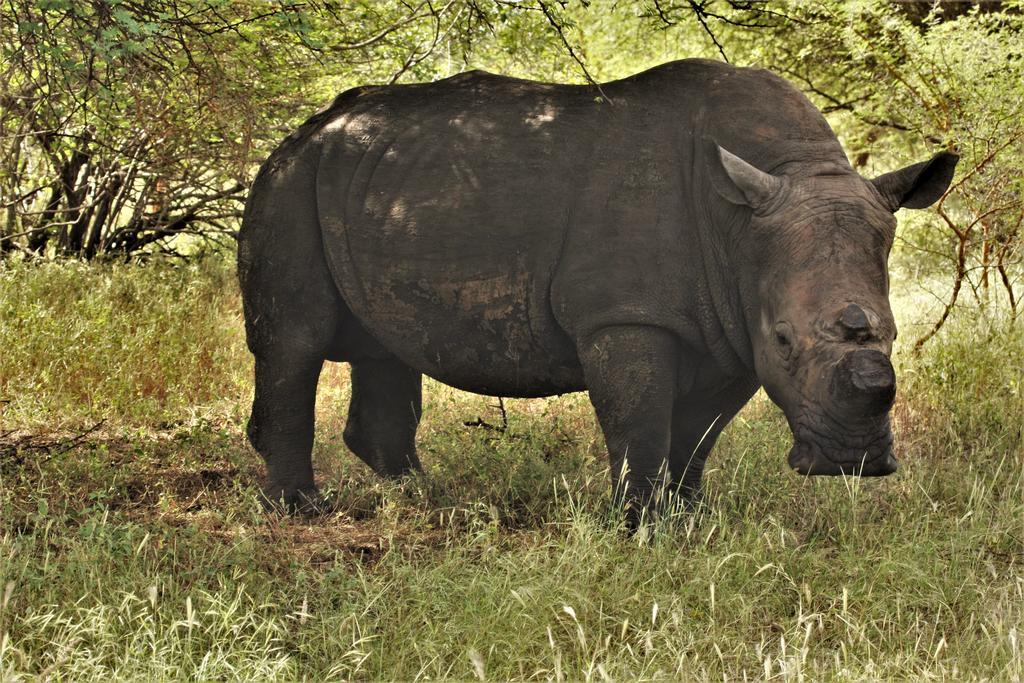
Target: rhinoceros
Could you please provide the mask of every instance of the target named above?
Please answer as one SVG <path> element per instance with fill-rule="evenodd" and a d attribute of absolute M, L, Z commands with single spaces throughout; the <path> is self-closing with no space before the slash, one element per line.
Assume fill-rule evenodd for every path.
<path fill-rule="evenodd" d="M 324 360 L 351 364 L 351 401 L 343 436 L 347 447 L 381 476 L 396 477 L 420 468 L 415 446 L 423 374 L 465 391 L 508 397 L 540 397 L 587 390 L 606 440 L 613 487 L 629 510 L 646 510 L 666 488 L 695 495 L 711 448 L 722 429 L 761 386 L 785 414 L 794 437 L 788 464 L 804 475 L 887 475 L 895 470 L 889 415 L 896 390 L 890 356 L 896 329 L 888 300 L 887 258 L 894 238 L 896 209 L 928 207 L 947 191 L 959 157 L 944 151 L 925 161 L 867 181 L 854 171 L 824 117 L 800 91 L 768 71 L 703 60 L 679 60 L 600 86 L 549 84 L 472 71 L 431 83 L 357 88 L 344 92 L 285 139 L 260 169 L 249 195 L 239 236 L 238 264 L 248 345 L 255 358 L 255 394 L 247 435 L 267 466 L 266 499 L 296 511 L 319 501 L 311 461 L 316 387 Z"/>

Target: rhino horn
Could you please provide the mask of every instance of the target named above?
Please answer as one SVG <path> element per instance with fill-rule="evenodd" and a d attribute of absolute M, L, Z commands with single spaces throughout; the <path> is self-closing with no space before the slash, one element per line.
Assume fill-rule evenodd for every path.
<path fill-rule="evenodd" d="M 780 194 L 783 186 L 782 179 L 760 170 L 738 156 L 715 144 L 712 165 L 718 168 L 712 168 L 711 177 L 716 190 L 722 197 L 731 203 L 750 207 L 757 211 L 764 211 L 774 203 L 774 199 Z"/>
<path fill-rule="evenodd" d="M 840 405 L 860 416 L 876 416 L 886 413 L 892 406 L 896 390 L 893 366 L 887 356 L 879 351 L 871 349 L 859 349 L 845 354 L 834 369 L 831 381 L 831 393 Z"/>

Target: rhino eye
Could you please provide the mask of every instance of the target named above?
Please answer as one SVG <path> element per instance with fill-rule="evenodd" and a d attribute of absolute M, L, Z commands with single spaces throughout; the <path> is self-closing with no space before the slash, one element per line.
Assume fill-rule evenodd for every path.
<path fill-rule="evenodd" d="M 775 343 L 780 354 L 785 359 L 789 359 L 793 351 L 793 333 L 792 328 L 788 323 L 780 322 L 775 325 L 774 329 Z"/>

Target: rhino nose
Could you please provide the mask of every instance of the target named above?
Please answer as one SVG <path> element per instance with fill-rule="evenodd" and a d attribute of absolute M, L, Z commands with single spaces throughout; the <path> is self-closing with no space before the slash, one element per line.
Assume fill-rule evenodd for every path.
<path fill-rule="evenodd" d="M 865 341 L 871 334 L 871 325 L 868 316 L 862 308 L 855 304 L 848 304 L 840 314 L 838 321 L 840 327 L 846 340 L 851 341 Z"/>
<path fill-rule="evenodd" d="M 839 406 L 858 416 L 873 416 L 883 414 L 891 408 L 895 395 L 895 376 L 893 368 L 887 356 L 878 350 L 868 349 L 858 349 L 845 354 L 837 364 L 833 373 L 830 388 L 832 396 Z"/>

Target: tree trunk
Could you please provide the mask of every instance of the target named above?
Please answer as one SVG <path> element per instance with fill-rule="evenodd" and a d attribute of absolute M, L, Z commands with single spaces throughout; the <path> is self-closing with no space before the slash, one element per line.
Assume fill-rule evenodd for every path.
<path fill-rule="evenodd" d="M 92 220 L 92 224 L 84 245 L 83 255 L 86 260 L 92 260 L 97 254 L 104 227 L 110 215 L 110 210 L 123 182 L 123 172 L 119 170 L 112 173 L 109 179 L 101 190 L 96 209 Z"/>
<path fill-rule="evenodd" d="M 77 148 L 73 155 L 73 160 L 80 159 L 76 166 L 68 169 L 69 173 L 66 177 L 64 218 L 60 231 L 59 247 L 63 253 L 69 255 L 78 253 L 81 248 L 85 225 L 80 225 L 83 212 L 83 208 L 88 192 L 89 178 L 91 174 L 91 165 L 89 154 Z"/>

